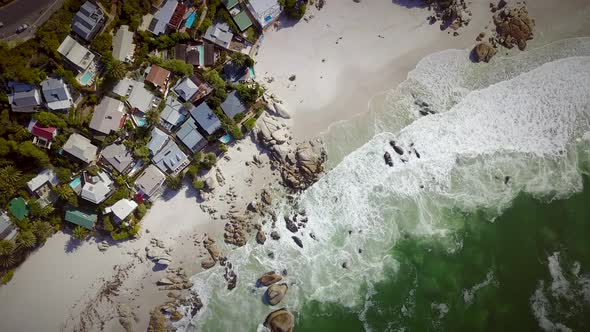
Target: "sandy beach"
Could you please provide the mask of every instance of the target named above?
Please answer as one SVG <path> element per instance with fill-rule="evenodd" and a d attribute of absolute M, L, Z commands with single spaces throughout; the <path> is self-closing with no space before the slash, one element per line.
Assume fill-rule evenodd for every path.
<path fill-rule="evenodd" d="M 262 189 L 278 185 L 279 175 L 266 160 L 260 168 L 252 163 L 253 157 L 263 153 L 251 136 L 229 148 L 228 159 L 219 160 L 216 167 L 221 169 L 226 182 L 204 198 L 196 194 L 187 183 L 178 193 L 167 193 L 155 203 L 143 221 L 140 239 L 114 244 L 102 253 L 96 244 L 104 239 L 93 239 L 78 245 L 72 243 L 69 235 L 59 233 L 52 237 L 17 269 L 11 282 L 0 288 L 0 331 L 60 331 L 89 330 L 124 331 L 118 320 L 117 305 L 124 303 L 132 308 L 136 316 L 133 330 L 146 331 L 150 310 L 166 301 L 168 290 L 158 289 L 156 282 L 179 267 L 189 277 L 201 269 L 200 263 L 207 254 L 201 243 L 207 235 L 222 243 L 226 215 L 232 210 L 243 211 Z M 305 18 L 294 26 L 283 20 L 279 28 L 268 28 L 255 58 L 257 80 L 283 102 L 292 115 L 292 120 L 283 120 L 290 126 L 296 141 L 315 137 L 335 122 L 345 120 L 366 111 L 373 96 L 397 86 L 424 55 L 450 48 L 470 48 L 481 31 L 489 32 L 492 25 L 487 1 L 471 4 L 472 20 L 468 27 L 460 28 L 458 36 L 440 30 L 438 24 L 430 25 L 427 21 L 428 9 L 412 5 L 414 1 L 364 1 L 360 2 L 331 0 L 320 10 L 311 6 Z M 581 27 L 562 26 L 559 34 L 552 34 L 553 22 L 567 22 L 568 16 L 589 17 L 589 6 L 582 1 L 570 1 L 555 11 L 553 1 L 543 0 L 528 3 L 529 12 L 537 19 L 538 39 L 544 42 L 567 36 L 576 36 Z M 153 263 L 145 258 L 145 250 L 153 239 L 161 240 L 174 259 L 168 269 L 156 269 Z M 102 296 L 104 284 L 117 279 L 116 295 Z"/>

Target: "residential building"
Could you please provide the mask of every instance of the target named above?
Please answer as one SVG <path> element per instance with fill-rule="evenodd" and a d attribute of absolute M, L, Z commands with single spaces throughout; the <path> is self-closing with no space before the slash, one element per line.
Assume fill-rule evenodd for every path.
<path fill-rule="evenodd" d="M 70 36 L 67 36 L 57 50 L 67 61 L 67 64 L 76 71 L 79 73 L 76 78 L 79 83 L 85 86 L 88 86 L 92 84 L 96 75 L 98 67 L 94 54 L 87 49 Z"/>
<path fill-rule="evenodd" d="M 174 88 L 174 91 L 182 102 L 195 102 L 202 99 L 208 95 L 212 92 L 212 88 L 208 83 L 196 76 L 192 76 L 180 80 Z"/>
<path fill-rule="evenodd" d="M 33 143 L 38 146 L 48 149 L 50 149 L 53 140 L 58 134 L 58 129 L 53 127 L 44 127 L 38 124 L 37 120 L 31 119 L 28 126 L 28 130 L 33 136 Z"/>
<path fill-rule="evenodd" d="M 171 72 L 157 65 L 153 64 L 149 69 L 145 81 L 151 84 L 158 89 L 163 93 L 165 93 L 170 76 Z"/>
<path fill-rule="evenodd" d="M 178 146 L 173 140 L 169 140 L 167 144 L 163 147 L 161 151 L 156 154 L 152 159 L 153 164 L 157 166 L 163 173 L 170 175 L 176 175 L 190 163 L 190 161 L 186 155 Z"/>
<path fill-rule="evenodd" d="M 233 38 L 233 33 L 232 33 L 228 24 L 224 22 L 217 22 L 211 26 L 207 29 L 203 38 L 211 42 L 216 45 L 225 49 L 229 49 L 230 44 Z"/>
<path fill-rule="evenodd" d="M 141 112 L 145 113 L 152 109 L 157 107 L 160 102 L 160 98 L 156 97 L 152 92 L 145 88 L 145 83 L 129 79 L 124 79 L 119 81 L 113 90 L 114 94 L 125 99 L 125 103 L 131 108 Z"/>
<path fill-rule="evenodd" d="M 101 159 L 103 163 L 115 170 L 121 174 L 126 174 L 133 165 L 133 157 L 132 153 L 128 150 L 126 146 L 122 144 L 113 143 L 104 148 L 101 153 Z"/>
<path fill-rule="evenodd" d="M 45 169 L 34 178 L 27 182 L 27 186 L 30 192 L 39 198 L 39 203 L 44 206 L 50 203 L 56 203 L 58 196 L 53 192 L 53 188 L 59 184 L 59 182 L 56 173 L 51 169 Z"/>
<path fill-rule="evenodd" d="M 186 60 L 186 56 L 187 46 L 186 44 L 176 44 L 174 48 L 174 57 L 175 59 L 184 61 Z"/>
<path fill-rule="evenodd" d="M 248 67 L 244 65 L 240 66 L 236 65 L 233 61 L 229 61 L 224 65 L 222 74 L 221 76 L 227 81 L 233 83 L 241 83 L 249 79 L 249 74 Z"/>
<path fill-rule="evenodd" d="M 228 117 L 233 119 L 237 114 L 243 113 L 247 112 L 247 107 L 243 101 L 240 98 L 235 90 L 230 93 L 226 99 L 221 105 L 222 110 Z"/>
<path fill-rule="evenodd" d="M 177 130 L 176 137 L 190 150 L 194 153 L 200 150 L 207 144 L 207 140 L 198 132 L 196 121 L 190 116 L 189 119 L 183 123 L 178 131 Z"/>
<path fill-rule="evenodd" d="M 14 238 L 16 236 L 17 232 L 16 228 L 14 224 L 10 219 L 6 211 L 1 211 L 0 214 L 0 240 L 10 240 Z"/>
<path fill-rule="evenodd" d="M 223 0 L 221 1 L 225 7 L 228 11 L 232 10 L 239 2 L 238 0 Z"/>
<path fill-rule="evenodd" d="M 39 109 L 42 104 L 41 94 L 38 88 L 24 83 L 13 82 L 9 82 L 8 87 L 10 91 L 8 98 L 11 108 L 12 112 L 35 112 Z"/>
<path fill-rule="evenodd" d="M 104 212 L 107 214 L 112 213 L 114 216 L 114 221 L 119 223 L 126 219 L 138 206 L 137 202 L 127 199 L 121 199 L 111 206 L 106 208 Z"/>
<path fill-rule="evenodd" d="M 215 52 L 214 45 L 206 42 L 203 46 L 204 48 L 204 54 L 203 63 L 200 65 L 207 67 L 214 66 L 215 64 Z"/>
<path fill-rule="evenodd" d="M 145 198 L 152 200 L 157 197 L 160 193 L 162 186 L 165 181 L 166 177 L 155 165 L 150 165 L 144 170 L 143 174 L 138 177 L 135 182 L 135 187 L 139 194 L 142 199 Z"/>
<path fill-rule="evenodd" d="M 202 102 L 199 106 L 192 108 L 190 112 L 191 116 L 197 123 L 208 135 L 212 135 L 216 131 L 221 128 L 221 123 L 219 119 L 213 112 L 206 102 Z"/>
<path fill-rule="evenodd" d="M 8 211 L 19 221 L 21 221 L 28 215 L 29 211 L 29 209 L 26 202 L 23 197 L 19 197 L 12 199 L 9 203 L 8 207 Z"/>
<path fill-rule="evenodd" d="M 151 137 L 149 142 L 148 142 L 147 146 L 150 152 L 150 155 L 153 156 L 157 154 L 163 147 L 167 142 L 169 138 L 169 136 L 157 127 L 154 127 L 151 133 Z"/>
<path fill-rule="evenodd" d="M 63 147 L 63 151 L 73 156 L 87 164 L 95 161 L 98 148 L 92 144 L 90 140 L 83 136 L 76 133 L 72 133 L 66 142 Z"/>
<path fill-rule="evenodd" d="M 170 25 L 168 25 L 176 11 L 176 7 L 178 6 L 178 0 L 164 0 L 166 1 L 156 14 L 152 19 L 147 30 L 154 34 L 154 35 L 158 36 L 166 32 Z"/>
<path fill-rule="evenodd" d="M 121 25 L 119 29 L 115 35 L 113 39 L 113 49 L 112 54 L 113 58 L 123 62 L 132 62 L 134 54 L 135 49 L 135 45 L 133 41 L 133 32 L 129 30 L 129 26 L 125 25 Z"/>
<path fill-rule="evenodd" d="M 75 104 L 69 90 L 63 79 L 59 78 L 48 78 L 41 83 L 43 95 L 47 108 L 52 111 L 63 111 L 67 112 Z"/>
<path fill-rule="evenodd" d="M 66 210 L 64 219 L 69 222 L 85 228 L 92 231 L 97 220 L 97 215 L 93 213 L 89 213 L 76 209 L 72 207 L 68 207 Z"/>
<path fill-rule="evenodd" d="M 242 31 L 243 32 L 244 31 L 253 25 L 252 21 L 250 17 L 246 11 L 241 11 L 235 15 L 231 16 L 241 32 Z"/>
<path fill-rule="evenodd" d="M 201 65 L 200 60 L 200 55 L 199 51 L 195 48 L 191 48 L 186 51 L 185 58 L 186 63 L 190 64 L 194 66 L 198 66 Z"/>
<path fill-rule="evenodd" d="M 98 106 L 96 106 L 91 120 L 89 126 L 92 129 L 100 133 L 107 135 L 113 132 L 117 131 L 123 127 L 125 120 L 125 113 L 124 104 L 119 100 L 109 97 L 104 97 Z"/>
<path fill-rule="evenodd" d="M 184 120 L 188 111 L 184 108 L 182 103 L 175 98 L 169 95 L 166 99 L 166 104 L 164 108 L 160 114 L 160 123 L 167 131 L 172 131 L 178 127 Z"/>
<path fill-rule="evenodd" d="M 109 197 L 114 190 L 114 186 L 113 182 L 106 172 L 100 170 L 96 176 L 91 176 L 88 172 L 84 172 L 83 181 L 84 179 L 84 185 L 82 186 L 81 197 L 87 201 L 95 204 L 99 204 Z"/>
<path fill-rule="evenodd" d="M 247 8 L 257 24 L 263 29 L 267 27 L 279 17 L 282 11 L 281 7 L 278 0 L 249 0 L 245 3 Z"/>
<path fill-rule="evenodd" d="M 179 3 L 176 7 L 171 18 L 170 19 L 168 23 L 168 29 L 174 31 L 179 29 L 184 17 L 184 15 L 186 12 L 187 8 L 183 3 Z"/>
<path fill-rule="evenodd" d="M 103 25 L 104 21 L 104 14 L 100 8 L 95 4 L 90 1 L 86 1 L 80 8 L 74 17 L 72 23 L 72 31 L 86 41 L 91 41 L 94 37 L 101 29 Z"/>

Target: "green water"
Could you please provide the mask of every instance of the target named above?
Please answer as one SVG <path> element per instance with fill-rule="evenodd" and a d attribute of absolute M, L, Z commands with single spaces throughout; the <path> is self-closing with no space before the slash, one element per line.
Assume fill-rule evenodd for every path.
<path fill-rule="evenodd" d="M 587 246 L 590 233 L 590 179 L 585 178 L 583 192 L 575 194 L 565 200 L 545 202 L 526 195 L 519 196 L 507 210 L 493 221 L 483 212 L 465 214 L 458 211 L 449 211 L 447 217 L 460 224 L 457 231 L 444 240 L 429 238 L 404 238 L 393 247 L 390 253 L 401 264 L 398 272 L 389 271 L 389 278 L 375 287 L 369 301 L 364 307 L 351 309 L 329 304 L 315 302 L 306 304 L 297 316 L 296 331 L 361 331 L 367 329 L 374 331 L 541 331 L 531 306 L 531 298 L 543 281 L 545 294 L 551 305 L 547 318 L 554 322 L 558 322 L 576 331 L 590 331 L 590 304 L 583 299 L 582 291 L 576 282 L 579 278 L 572 271 L 575 261 L 581 265 L 579 276 L 587 275 L 590 264 L 590 251 Z M 551 290 L 552 277 L 549 271 L 547 258 L 559 251 L 559 264 L 564 276 L 571 284 L 571 298 L 553 297 Z M 471 302 L 466 303 L 463 292 L 485 281 L 488 276 L 490 282 L 475 291 Z M 432 303 L 445 304 L 448 310 L 445 314 Z"/>

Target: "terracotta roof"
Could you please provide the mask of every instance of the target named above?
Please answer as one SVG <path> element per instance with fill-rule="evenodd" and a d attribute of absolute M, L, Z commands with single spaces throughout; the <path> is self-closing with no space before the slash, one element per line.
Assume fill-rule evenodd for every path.
<path fill-rule="evenodd" d="M 170 71 L 167 70 L 159 66 L 154 64 L 151 68 L 146 80 L 147 81 L 159 87 L 163 87 L 166 85 L 166 81 L 170 75 Z"/>
<path fill-rule="evenodd" d="M 35 136 L 43 138 L 47 140 L 52 140 L 57 129 L 53 127 L 40 127 L 38 123 L 34 123 L 36 124 L 31 128 L 31 133 Z"/>
<path fill-rule="evenodd" d="M 182 4 L 179 4 L 176 8 L 169 22 L 169 24 L 172 28 L 177 29 L 180 25 L 182 21 L 187 8 Z"/>

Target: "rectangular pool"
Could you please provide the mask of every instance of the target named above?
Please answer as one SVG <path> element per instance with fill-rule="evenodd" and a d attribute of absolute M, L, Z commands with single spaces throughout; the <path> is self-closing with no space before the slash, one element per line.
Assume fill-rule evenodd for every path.
<path fill-rule="evenodd" d="M 74 179 L 69 183 L 71 184 L 69 184 L 72 189 L 75 189 L 81 185 L 81 179 L 82 178 L 78 177 Z"/>
<path fill-rule="evenodd" d="M 196 13 L 194 12 L 192 12 L 187 18 L 185 23 L 185 27 L 187 28 L 191 28 L 192 27 L 196 17 Z"/>
<path fill-rule="evenodd" d="M 81 84 L 86 85 L 87 85 L 90 79 L 91 79 L 93 75 L 94 74 L 90 72 L 86 72 L 79 80 Z"/>

